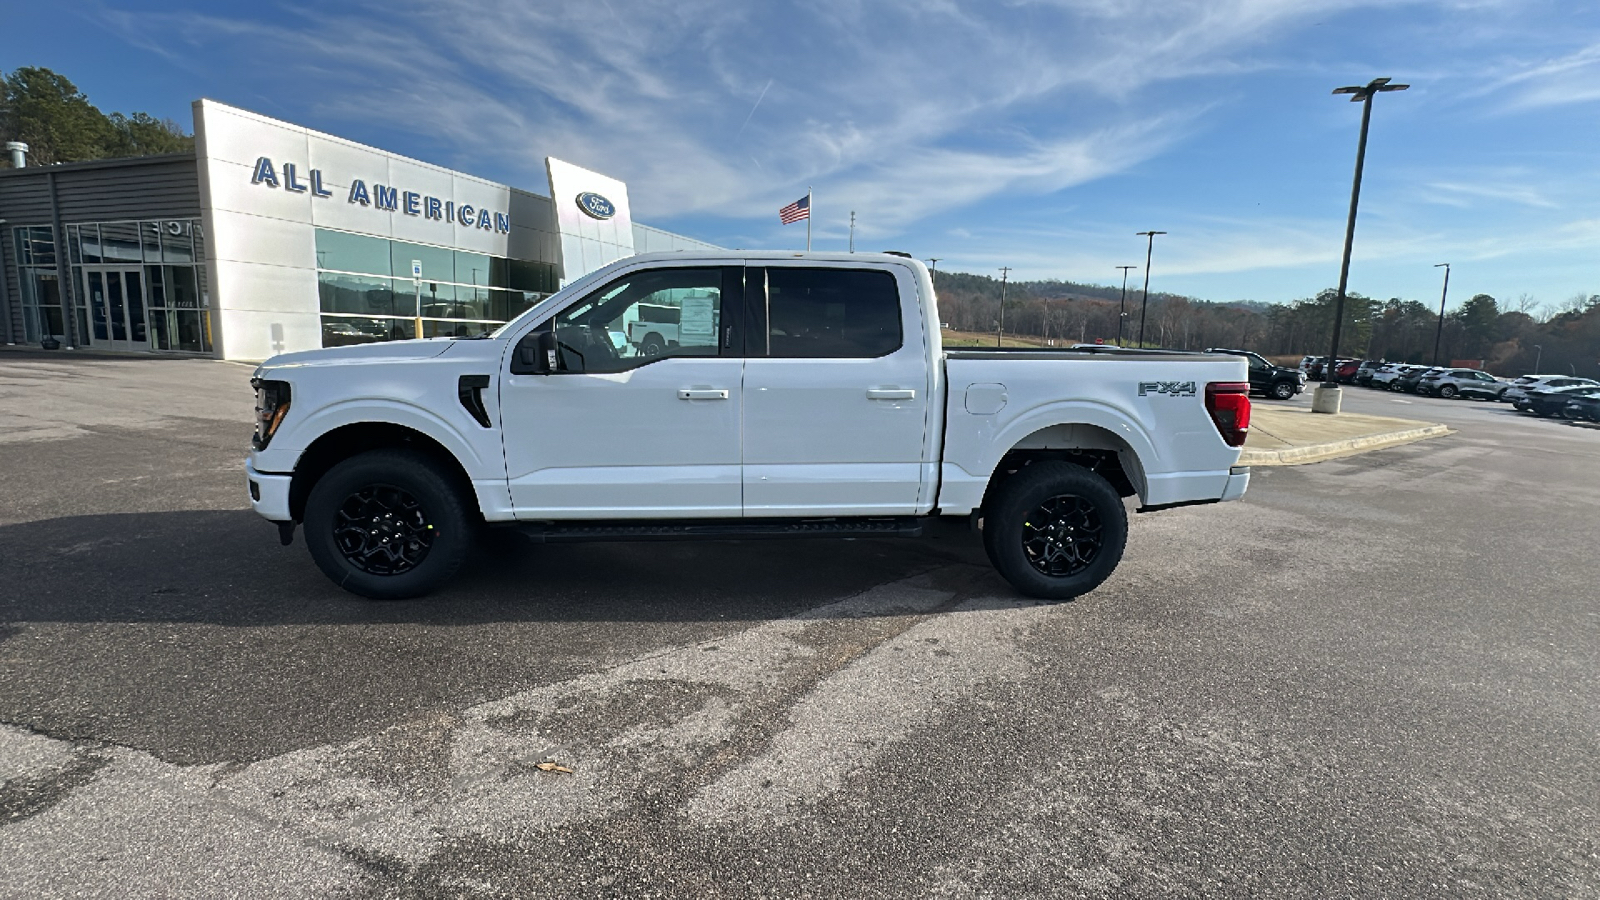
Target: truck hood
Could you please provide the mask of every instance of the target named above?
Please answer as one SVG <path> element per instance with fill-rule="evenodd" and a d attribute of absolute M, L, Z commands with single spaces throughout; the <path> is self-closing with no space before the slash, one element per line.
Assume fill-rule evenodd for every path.
<path fill-rule="evenodd" d="M 288 353 L 272 357 L 261 365 L 261 370 L 291 367 L 400 362 L 435 358 L 450 350 L 459 341 L 447 338 L 391 341 Z"/>

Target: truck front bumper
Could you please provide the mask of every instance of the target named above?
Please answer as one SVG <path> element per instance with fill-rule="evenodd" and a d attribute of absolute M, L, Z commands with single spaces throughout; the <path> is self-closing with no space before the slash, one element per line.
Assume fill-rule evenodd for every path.
<path fill-rule="evenodd" d="M 249 497 L 253 509 L 266 519 L 277 522 L 285 522 L 292 521 L 289 502 L 292 477 L 288 475 L 257 472 L 251 464 L 247 463 L 246 470 Z"/>

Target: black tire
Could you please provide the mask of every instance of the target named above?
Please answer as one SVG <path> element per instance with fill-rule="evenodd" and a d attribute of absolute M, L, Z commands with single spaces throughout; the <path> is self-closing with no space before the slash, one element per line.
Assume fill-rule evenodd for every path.
<path fill-rule="evenodd" d="M 1456 398 L 1459 392 L 1455 386 L 1446 384 L 1440 387 L 1438 390 L 1439 397 L 1443 399 L 1452 399 Z"/>
<path fill-rule="evenodd" d="M 1041 599 L 1064 600 L 1073 598 L 1095 589 L 1114 571 L 1124 552 L 1127 533 L 1127 513 L 1120 496 L 1103 477 L 1077 465 L 1058 461 L 1041 461 L 1030 464 L 1001 484 L 984 509 L 984 546 L 996 570 L 1023 595 Z M 1054 516 L 1051 520 L 1035 522 L 1041 516 Z"/>
<path fill-rule="evenodd" d="M 661 356 L 666 351 L 666 342 L 657 334 L 652 332 L 646 335 L 641 347 L 644 356 L 652 358 Z"/>
<path fill-rule="evenodd" d="M 313 486 L 307 501 L 304 522 L 305 539 L 314 561 L 335 584 L 353 593 L 372 599 L 386 600 L 418 597 L 433 591 L 456 573 L 470 547 L 474 520 L 459 489 L 438 463 L 414 451 L 384 448 L 354 456 L 333 467 Z"/>
<path fill-rule="evenodd" d="M 1287 400 L 1293 398 L 1295 391 L 1295 385 L 1287 381 L 1280 381 L 1273 384 L 1269 390 L 1270 396 L 1278 400 Z"/>

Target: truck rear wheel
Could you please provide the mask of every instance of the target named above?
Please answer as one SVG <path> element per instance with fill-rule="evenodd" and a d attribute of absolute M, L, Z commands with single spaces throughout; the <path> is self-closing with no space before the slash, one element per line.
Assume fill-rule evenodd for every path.
<path fill-rule="evenodd" d="M 409 450 L 377 450 L 357 455 L 334 466 L 314 486 L 307 500 L 304 522 L 306 542 L 315 562 L 339 587 L 371 599 L 405 599 L 427 594 L 453 576 L 463 561 L 470 542 L 471 522 L 459 490 L 434 461 Z"/>
<path fill-rule="evenodd" d="M 1105 478 L 1080 466 L 1060 461 L 1040 461 L 1029 465 L 1000 485 L 984 512 L 983 537 L 990 560 L 1002 576 L 1024 595 L 1041 599 L 1064 600 L 1084 594 L 1099 586 L 1116 569 L 1125 549 L 1128 517 L 1121 498 Z"/>

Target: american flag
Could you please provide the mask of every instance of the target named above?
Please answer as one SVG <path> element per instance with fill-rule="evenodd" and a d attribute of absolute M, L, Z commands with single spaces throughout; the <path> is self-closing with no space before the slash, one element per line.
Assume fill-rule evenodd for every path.
<path fill-rule="evenodd" d="M 782 208 L 779 212 L 781 223 L 786 225 L 800 220 L 809 218 L 810 194 Z"/>

